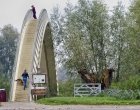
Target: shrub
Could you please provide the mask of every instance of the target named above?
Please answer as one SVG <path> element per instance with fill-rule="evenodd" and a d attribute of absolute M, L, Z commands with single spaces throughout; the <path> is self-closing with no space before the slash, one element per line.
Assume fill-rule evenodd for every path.
<path fill-rule="evenodd" d="M 140 79 L 139 75 L 134 74 L 136 75 L 131 76 L 133 75 L 128 75 L 125 77 L 121 79 L 124 79 L 119 81 L 121 82 L 113 82 L 110 89 L 106 90 L 99 95 L 102 96 L 106 96 L 115 97 L 119 99 L 140 99 Z"/>
<path fill-rule="evenodd" d="M 140 90 L 121 90 L 113 89 L 109 89 L 105 91 L 104 92 L 105 96 L 116 97 L 114 98 L 121 99 L 140 99 Z"/>
<path fill-rule="evenodd" d="M 59 88 L 59 96 L 73 96 L 74 85 L 74 81 L 70 80 L 66 80 L 68 81 L 58 82 Z"/>
<path fill-rule="evenodd" d="M 126 77 L 128 78 L 120 81 L 121 82 L 114 83 L 112 84 L 112 88 L 124 90 L 135 90 L 140 89 L 140 79 L 139 75 L 132 75 L 134 76 L 130 75 Z"/>
<path fill-rule="evenodd" d="M 6 91 L 7 99 L 8 101 L 10 87 L 10 83 L 8 78 L 2 74 L 0 74 L 0 89 L 5 89 Z"/>

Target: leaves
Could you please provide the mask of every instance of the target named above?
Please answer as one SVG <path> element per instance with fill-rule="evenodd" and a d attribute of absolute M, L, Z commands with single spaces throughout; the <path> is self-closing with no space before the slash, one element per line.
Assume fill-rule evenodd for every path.
<path fill-rule="evenodd" d="M 56 22 L 57 26 L 53 25 L 54 38 L 54 42 L 59 45 L 55 45 L 57 49 L 56 55 L 57 55 L 56 59 L 59 59 L 59 65 L 63 66 L 66 69 L 67 73 L 73 73 L 73 77 L 77 70 L 81 68 L 85 68 L 91 72 L 94 72 L 98 74 L 102 73 L 103 68 L 107 67 L 108 68 L 112 67 L 116 70 L 114 76 L 117 80 L 122 79 L 128 74 L 139 74 L 140 70 L 140 55 L 139 57 L 140 51 L 140 36 L 139 38 L 140 32 L 140 14 L 137 12 L 140 8 L 140 4 L 139 0 L 135 0 L 131 5 L 127 11 L 120 1 L 113 9 L 110 14 L 105 4 L 100 0 L 79 0 L 77 5 L 73 5 L 70 3 L 68 3 L 64 10 L 65 11 L 63 14 L 58 11 L 58 7 L 57 9 L 52 15 L 52 23 Z"/>
<path fill-rule="evenodd" d="M 11 25 L 7 25 L 3 27 L 1 31 L 0 44 L 0 61 L 1 67 L 0 65 L 1 69 L 0 67 L 0 72 L 8 75 L 9 79 L 12 73 L 13 65 L 15 56 L 16 48 L 17 38 L 19 34 L 18 33 L 16 29 Z"/>

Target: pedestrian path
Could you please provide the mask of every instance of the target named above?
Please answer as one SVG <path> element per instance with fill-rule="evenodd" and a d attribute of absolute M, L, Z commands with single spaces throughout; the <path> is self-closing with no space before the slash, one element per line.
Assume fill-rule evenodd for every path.
<path fill-rule="evenodd" d="M 140 110 L 140 105 L 43 105 L 32 102 L 6 102 L 1 104 L 3 105 L 0 108 L 0 110 Z"/>

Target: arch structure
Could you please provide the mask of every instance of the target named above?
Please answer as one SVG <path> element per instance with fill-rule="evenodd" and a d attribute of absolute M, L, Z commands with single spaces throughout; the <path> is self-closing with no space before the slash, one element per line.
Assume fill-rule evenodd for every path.
<path fill-rule="evenodd" d="M 47 12 L 44 8 L 40 13 L 39 18 L 37 19 L 33 19 L 31 10 L 28 10 L 26 14 L 23 22 L 21 31 L 21 35 L 19 39 L 15 61 L 13 71 L 12 79 L 11 83 L 10 98 L 11 101 L 31 101 L 31 90 L 32 86 L 31 81 L 32 74 L 36 74 L 37 72 L 37 68 L 40 68 L 42 72 L 42 73 L 46 74 L 47 78 L 46 79 L 48 91 L 47 93 L 51 96 L 55 96 L 57 93 L 57 86 L 56 75 L 55 64 L 53 44 L 51 30 L 50 23 L 48 17 Z M 23 90 L 23 85 L 17 81 L 15 80 L 20 79 L 23 72 L 26 69 L 29 74 L 30 79 L 29 80 L 29 87 L 28 85 L 27 89 Z"/>

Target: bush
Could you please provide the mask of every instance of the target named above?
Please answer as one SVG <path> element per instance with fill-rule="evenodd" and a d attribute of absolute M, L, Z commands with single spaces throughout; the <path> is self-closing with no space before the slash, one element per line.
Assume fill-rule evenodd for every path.
<path fill-rule="evenodd" d="M 102 93 L 99 95 L 103 96 L 116 97 L 118 99 L 140 99 L 140 79 L 139 75 L 132 75 L 134 76 L 130 75 L 127 75 L 124 79 L 119 82 L 115 83 L 114 81 L 111 86 L 111 89 L 106 90 Z"/>
<path fill-rule="evenodd" d="M 134 76 L 130 75 L 126 77 L 128 78 L 120 81 L 121 82 L 113 83 L 111 88 L 115 89 L 128 90 L 135 90 L 140 89 L 140 79 L 139 75 L 132 75 Z"/>
<path fill-rule="evenodd" d="M 59 86 L 59 96 L 73 96 L 74 85 L 74 81 L 72 80 L 66 80 L 68 81 L 58 82 Z"/>
<path fill-rule="evenodd" d="M 108 96 L 117 98 L 118 99 L 127 99 L 125 100 L 130 99 L 140 99 L 140 90 L 121 90 L 113 89 L 109 89 L 105 91 L 103 92 L 105 93 L 101 93 L 105 95 L 103 96 Z"/>
<path fill-rule="evenodd" d="M 5 89 L 6 91 L 7 96 L 7 100 L 8 100 L 10 87 L 10 83 L 8 78 L 2 74 L 0 74 L 0 89 Z"/>

